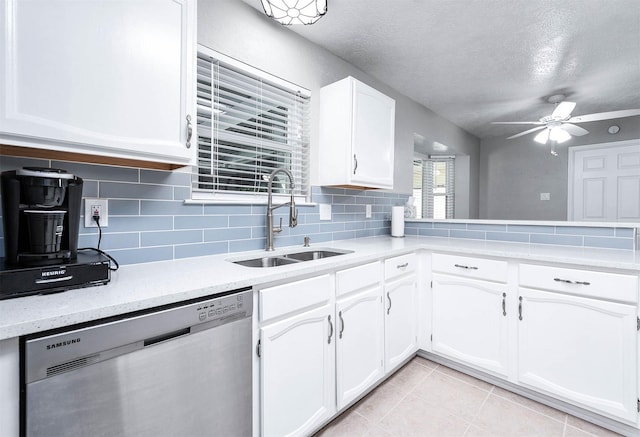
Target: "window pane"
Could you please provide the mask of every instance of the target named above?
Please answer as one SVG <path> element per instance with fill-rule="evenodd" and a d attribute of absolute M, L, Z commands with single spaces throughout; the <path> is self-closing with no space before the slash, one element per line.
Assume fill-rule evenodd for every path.
<path fill-rule="evenodd" d="M 250 67 L 235 62 L 231 64 L 219 59 L 220 55 L 201 47 L 198 56 L 198 76 L 197 89 L 198 111 L 198 164 L 193 176 L 193 189 L 198 192 L 267 193 L 267 177 L 275 168 L 286 168 L 293 174 L 295 185 L 294 195 L 304 196 L 308 195 L 309 104 L 309 97 L 301 94 L 297 89 L 284 87 L 281 80 L 259 77 L 252 72 Z M 279 183 L 275 181 L 274 192 L 288 192 L 289 181 Z"/>

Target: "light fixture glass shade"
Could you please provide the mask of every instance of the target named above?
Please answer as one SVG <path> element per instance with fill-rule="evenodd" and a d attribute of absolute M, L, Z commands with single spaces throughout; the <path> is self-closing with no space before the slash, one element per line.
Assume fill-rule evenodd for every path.
<path fill-rule="evenodd" d="M 313 24 L 327 12 L 327 0 L 261 0 L 266 15 L 284 25 L 301 24 Z"/>
<path fill-rule="evenodd" d="M 539 143 L 541 144 L 545 144 L 548 140 L 549 136 L 549 132 L 550 132 L 548 128 L 545 128 L 534 137 L 534 141 Z"/>
<path fill-rule="evenodd" d="M 572 137 L 571 136 L 568 132 L 563 129 L 559 127 L 555 127 L 551 129 L 549 136 L 550 139 L 557 142 L 558 143 L 562 143 L 570 139 Z"/>

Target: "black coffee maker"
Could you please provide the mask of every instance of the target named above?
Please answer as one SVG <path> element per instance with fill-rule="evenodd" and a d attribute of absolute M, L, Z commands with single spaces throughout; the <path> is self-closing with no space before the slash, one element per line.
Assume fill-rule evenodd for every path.
<path fill-rule="evenodd" d="M 65 263 L 76 259 L 78 242 L 83 183 L 82 179 L 63 170 L 50 168 L 26 167 L 18 170 L 2 172 L 1 177 L 2 207 L 5 249 L 5 263 L 10 266 L 38 266 Z"/>

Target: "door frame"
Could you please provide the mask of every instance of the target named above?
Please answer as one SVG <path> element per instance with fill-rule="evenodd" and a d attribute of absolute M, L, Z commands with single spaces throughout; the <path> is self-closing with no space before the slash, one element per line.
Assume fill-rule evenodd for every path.
<path fill-rule="evenodd" d="M 602 149 L 609 147 L 622 147 L 636 144 L 640 144 L 640 139 L 627 140 L 610 142 L 598 143 L 586 145 L 574 146 L 568 148 L 568 181 L 567 204 L 567 221 L 574 221 L 573 201 L 574 191 L 574 176 L 575 168 L 574 163 L 575 157 L 575 153 L 580 151 Z"/>

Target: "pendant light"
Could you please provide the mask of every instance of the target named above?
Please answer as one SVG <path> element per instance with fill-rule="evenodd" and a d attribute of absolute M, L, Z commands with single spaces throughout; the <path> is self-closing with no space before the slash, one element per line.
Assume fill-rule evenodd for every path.
<path fill-rule="evenodd" d="M 327 0 L 261 0 L 266 15 L 284 25 L 301 24 L 313 24 L 327 12 Z"/>

